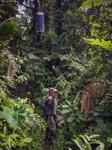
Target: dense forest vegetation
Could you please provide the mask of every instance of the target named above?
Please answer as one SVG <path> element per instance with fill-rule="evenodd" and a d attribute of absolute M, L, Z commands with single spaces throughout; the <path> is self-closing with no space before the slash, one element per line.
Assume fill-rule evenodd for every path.
<path fill-rule="evenodd" d="M 112 0 L 0 0 L 0 150 L 81 150 L 112 150 L 112 80 L 111 82 L 112 74 Z M 56 133 L 56 137 L 51 144 L 45 143 L 44 139 L 47 126 L 42 108 L 40 107 L 43 103 L 48 90 L 50 87 L 54 87 L 58 89 L 59 93 L 58 100 L 59 98 L 57 116 L 59 123 Z M 39 14 L 43 15 L 39 18 Z"/>

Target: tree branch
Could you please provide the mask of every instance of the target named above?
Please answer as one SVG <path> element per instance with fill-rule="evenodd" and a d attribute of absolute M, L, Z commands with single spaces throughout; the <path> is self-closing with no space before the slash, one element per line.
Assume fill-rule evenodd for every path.
<path fill-rule="evenodd" d="M 18 3 L 26 8 L 30 9 L 34 9 L 34 7 L 31 7 L 24 4 L 20 2 Z"/>

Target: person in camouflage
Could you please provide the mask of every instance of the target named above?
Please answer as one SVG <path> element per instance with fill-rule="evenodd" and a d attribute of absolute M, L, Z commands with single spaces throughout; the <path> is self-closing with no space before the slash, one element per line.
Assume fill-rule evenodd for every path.
<path fill-rule="evenodd" d="M 56 119 L 57 108 L 58 100 L 57 95 L 58 97 L 58 93 L 57 89 L 51 88 L 50 88 L 48 92 L 48 94 L 44 102 L 45 107 L 45 111 L 46 121 L 47 121 L 49 115 L 52 116 L 54 116 L 54 118 L 56 121 L 55 117 Z"/>
<path fill-rule="evenodd" d="M 51 140 L 54 136 L 55 138 L 56 132 L 56 119 L 57 105 L 58 100 L 57 97 L 58 92 L 57 89 L 51 88 L 50 89 L 44 103 L 45 107 L 45 114 L 47 125 L 46 133 L 46 137 L 47 141 L 49 139 Z"/>

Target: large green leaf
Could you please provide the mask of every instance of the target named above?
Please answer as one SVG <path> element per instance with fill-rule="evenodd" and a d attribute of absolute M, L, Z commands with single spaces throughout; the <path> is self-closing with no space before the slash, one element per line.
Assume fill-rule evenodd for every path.
<path fill-rule="evenodd" d="M 8 124 L 12 127 L 16 127 L 17 125 L 17 121 L 14 116 L 15 112 L 15 111 L 6 106 L 2 106 L 3 111 L 0 111 L 0 119 L 2 119 L 6 121 L 8 123 L 10 123 Z"/>
<path fill-rule="evenodd" d="M 67 119 L 67 121 L 68 123 L 73 122 L 74 118 L 74 115 L 70 115 Z"/>
<path fill-rule="evenodd" d="M 68 113 L 72 112 L 72 109 L 68 108 L 70 109 L 66 109 L 62 110 L 62 113 Z"/>
<path fill-rule="evenodd" d="M 17 142 L 17 146 L 21 147 L 25 146 L 32 141 L 32 138 L 28 137 L 26 138 L 22 138 Z"/>
<path fill-rule="evenodd" d="M 112 51 L 112 42 L 110 41 L 105 41 L 104 39 L 98 40 L 100 39 L 90 39 L 84 38 L 84 40 L 85 42 L 94 46 L 95 44 L 95 46 L 99 46 L 104 48 L 108 50 L 108 51 Z"/>
<path fill-rule="evenodd" d="M 92 150 L 92 144 L 97 144 L 98 145 L 97 150 L 104 150 L 104 146 L 105 147 L 103 143 L 100 141 L 96 139 L 97 137 L 98 139 L 99 135 L 95 134 L 88 136 L 90 135 L 85 134 L 83 135 L 75 136 L 73 139 L 74 143 L 77 145 L 80 150 Z"/>

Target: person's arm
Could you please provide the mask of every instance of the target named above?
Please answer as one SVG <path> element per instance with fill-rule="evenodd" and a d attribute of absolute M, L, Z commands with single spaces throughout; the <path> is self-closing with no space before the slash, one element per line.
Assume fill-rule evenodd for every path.
<path fill-rule="evenodd" d="M 54 114 L 56 115 L 57 110 L 58 100 L 56 97 L 54 100 Z"/>

